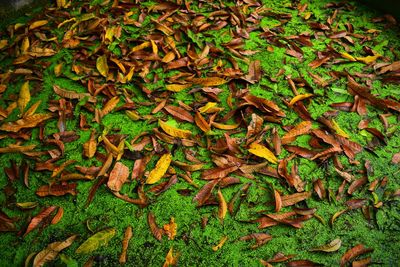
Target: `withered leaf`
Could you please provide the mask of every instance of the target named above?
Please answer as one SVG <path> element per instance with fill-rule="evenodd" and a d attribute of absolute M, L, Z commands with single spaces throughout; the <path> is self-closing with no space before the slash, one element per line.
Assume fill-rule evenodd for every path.
<path fill-rule="evenodd" d="M 106 78 L 108 77 L 109 68 L 108 65 L 107 60 L 107 56 L 105 55 L 101 55 L 103 56 L 99 56 L 96 61 L 96 67 L 100 74 Z"/>
<path fill-rule="evenodd" d="M 293 142 L 297 136 L 305 134 L 309 132 L 310 132 L 312 124 L 311 121 L 303 121 L 297 125 L 284 135 L 281 139 L 282 144 L 287 144 Z"/>
<path fill-rule="evenodd" d="M 255 249 L 265 244 L 269 241 L 272 240 L 272 236 L 270 234 L 266 233 L 255 233 L 240 237 L 239 240 L 244 241 L 249 241 L 254 239 L 255 240 L 255 244 L 254 244 L 249 248 L 254 249 Z"/>
<path fill-rule="evenodd" d="M 220 240 L 218 244 L 217 245 L 212 247 L 212 250 L 215 252 L 222 248 L 222 247 L 228 239 L 228 236 L 223 236 Z"/>
<path fill-rule="evenodd" d="M 194 202 L 197 202 L 197 205 L 198 207 L 203 205 L 210 197 L 214 188 L 218 182 L 218 180 L 212 180 L 206 184 L 201 188 L 193 199 Z"/>
<path fill-rule="evenodd" d="M 222 78 L 218 77 L 207 77 L 205 78 L 195 78 L 191 79 L 191 83 L 192 82 L 195 84 L 201 85 L 206 87 L 217 86 L 227 83 L 228 81 Z"/>
<path fill-rule="evenodd" d="M 163 121 L 161 120 L 159 120 L 159 124 L 162 129 L 168 134 L 174 137 L 183 138 L 188 138 L 193 134 L 190 132 L 192 131 L 179 129 L 169 125 Z"/>
<path fill-rule="evenodd" d="M 299 202 L 309 198 L 311 196 L 311 192 L 303 192 L 301 193 L 296 193 L 289 195 L 283 196 L 281 197 L 282 203 L 282 207 L 285 207 L 293 205 Z"/>
<path fill-rule="evenodd" d="M 112 228 L 108 228 L 100 231 L 91 236 L 76 249 L 75 253 L 80 254 L 87 254 L 92 252 L 99 248 L 99 247 L 107 245 L 110 240 L 114 237 L 116 233 L 116 229 Z"/>
<path fill-rule="evenodd" d="M 21 87 L 19 94 L 19 97 L 17 101 L 17 104 L 21 114 L 24 112 L 25 108 L 29 102 L 31 98 L 29 87 L 29 81 L 26 81 Z"/>
<path fill-rule="evenodd" d="M 275 164 L 278 163 L 278 159 L 276 157 L 269 149 L 264 146 L 254 142 L 255 143 L 250 144 L 249 149 L 248 151 L 252 154 L 257 156 L 260 157 L 264 158 L 270 162 Z"/>
<path fill-rule="evenodd" d="M 122 186 L 127 180 L 129 176 L 129 168 L 122 163 L 121 162 L 117 162 L 114 167 L 112 171 L 110 172 L 109 177 L 107 184 L 108 187 L 113 191 L 117 191 L 117 192 L 121 190 Z"/>
<path fill-rule="evenodd" d="M 38 188 L 35 194 L 41 197 L 52 196 L 62 196 L 67 194 L 76 195 L 77 193 L 76 189 L 77 185 L 76 183 L 62 183 L 60 184 L 44 185 Z"/>
<path fill-rule="evenodd" d="M 92 131 L 90 138 L 87 142 L 83 144 L 84 156 L 89 157 L 87 158 L 91 158 L 95 155 L 97 148 L 97 143 L 95 139 L 95 131 Z"/>
<path fill-rule="evenodd" d="M 161 156 L 161 157 L 156 164 L 155 168 L 150 172 L 147 178 L 146 183 L 149 184 L 153 184 L 158 182 L 164 175 L 168 169 L 172 160 L 172 158 L 171 154 L 168 153 Z"/>
<path fill-rule="evenodd" d="M 226 202 L 224 197 L 220 189 L 219 189 L 217 193 L 219 205 L 218 214 L 218 218 L 219 218 L 222 223 L 226 215 L 227 211 L 227 202 Z"/>
<path fill-rule="evenodd" d="M 63 241 L 55 242 L 50 244 L 43 250 L 36 255 L 34 259 L 33 264 L 34 267 L 38 267 L 42 266 L 48 262 L 52 261 L 56 258 L 60 251 L 70 246 L 73 242 L 76 239 L 77 235 L 74 235 L 70 237 Z"/>
<path fill-rule="evenodd" d="M 58 95 L 64 98 L 71 99 L 76 99 L 81 100 L 85 98 L 87 98 L 89 102 L 95 103 L 96 102 L 96 98 L 88 93 L 79 93 L 71 90 L 63 89 L 56 85 L 54 85 L 53 88 L 54 92 Z"/>
<path fill-rule="evenodd" d="M 166 110 L 166 111 L 176 118 L 181 119 L 179 120 L 187 121 L 192 123 L 194 122 L 194 118 L 193 117 L 189 112 L 182 108 L 177 106 L 168 105 L 163 108 Z"/>
<path fill-rule="evenodd" d="M 147 219 L 150 229 L 151 232 L 156 239 L 160 241 L 162 240 L 162 237 L 164 233 L 164 230 L 157 225 L 156 223 L 154 214 L 151 212 L 149 212 L 148 215 Z"/>
<path fill-rule="evenodd" d="M 312 251 L 317 251 L 330 252 L 334 252 L 340 249 L 342 242 L 339 238 L 332 240 L 331 242 L 325 245 L 321 246 L 311 249 L 309 250 Z"/>
<path fill-rule="evenodd" d="M 363 254 L 374 251 L 370 248 L 366 248 L 363 244 L 359 244 L 354 247 L 346 251 L 344 255 L 341 258 L 340 265 L 341 267 L 345 266 L 348 262 L 357 257 Z"/>
<path fill-rule="evenodd" d="M 57 206 L 49 206 L 51 207 L 44 208 L 34 217 L 31 220 L 24 234 L 24 236 L 25 236 L 35 229 L 45 220 L 57 209 Z"/>
<path fill-rule="evenodd" d="M 175 222 L 174 216 L 173 218 L 172 216 L 169 223 L 164 225 L 163 228 L 164 232 L 168 237 L 169 240 L 173 240 L 175 237 L 177 233 L 177 224 Z"/>
<path fill-rule="evenodd" d="M 174 256 L 173 248 L 171 247 L 166 256 L 165 261 L 163 265 L 163 267 L 175 266 L 176 265 L 178 261 L 178 257 L 179 255 L 177 254 Z"/>
<path fill-rule="evenodd" d="M 124 236 L 122 243 L 122 250 L 121 254 L 119 258 L 119 263 L 121 264 L 125 264 L 127 260 L 127 253 L 129 242 L 133 235 L 132 231 L 132 227 L 130 226 L 128 226 L 125 231 Z"/>
<path fill-rule="evenodd" d="M 33 114 L 33 115 L 25 117 L 14 122 L 10 122 L 2 124 L 0 128 L 0 130 L 12 132 L 17 132 L 24 128 L 33 128 L 35 127 L 42 122 L 52 118 L 52 114 Z"/>

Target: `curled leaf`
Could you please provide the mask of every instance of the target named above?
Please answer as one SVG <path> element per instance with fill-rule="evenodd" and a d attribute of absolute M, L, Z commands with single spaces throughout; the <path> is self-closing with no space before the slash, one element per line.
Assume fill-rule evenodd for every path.
<path fill-rule="evenodd" d="M 60 251 L 70 246 L 73 242 L 76 239 L 77 235 L 74 235 L 63 241 L 57 242 L 55 242 L 50 244 L 43 250 L 36 255 L 34 259 L 33 264 L 34 267 L 38 267 L 42 266 L 46 263 L 52 261 L 56 258 Z"/>
<path fill-rule="evenodd" d="M 159 120 L 159 124 L 162 129 L 168 134 L 174 137 L 183 138 L 188 138 L 193 134 L 190 132 L 192 131 L 179 129 L 169 125 L 161 120 Z"/>
<path fill-rule="evenodd" d="M 108 76 L 109 69 L 107 61 L 107 56 L 105 55 L 101 55 L 103 56 L 98 57 L 96 61 L 96 67 L 100 74 L 105 77 L 107 78 Z"/>
<path fill-rule="evenodd" d="M 334 252 L 340 249 L 342 242 L 339 238 L 332 240 L 331 242 L 325 245 L 314 248 L 309 251 L 317 251 L 330 252 Z"/>

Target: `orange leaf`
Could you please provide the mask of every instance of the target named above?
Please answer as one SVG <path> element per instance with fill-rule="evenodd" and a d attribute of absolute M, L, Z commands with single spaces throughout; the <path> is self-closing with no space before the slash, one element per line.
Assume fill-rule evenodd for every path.
<path fill-rule="evenodd" d="M 112 171 L 110 172 L 109 177 L 107 184 L 108 187 L 113 191 L 117 191 L 117 192 L 121 190 L 122 186 L 127 180 L 129 176 L 129 168 L 122 163 L 121 162 L 117 162 L 114 167 Z"/>
<path fill-rule="evenodd" d="M 176 225 L 174 217 L 171 217 L 170 222 L 169 224 L 165 224 L 163 227 L 164 231 L 168 237 L 169 240 L 173 240 L 177 233 L 177 223 Z"/>
<path fill-rule="evenodd" d="M 196 84 L 208 87 L 213 86 L 218 86 L 227 83 L 228 81 L 222 78 L 218 77 L 207 77 L 205 78 L 194 78 L 190 81 L 192 82 L 195 84 Z"/>
<path fill-rule="evenodd" d="M 303 121 L 297 125 L 288 132 L 282 137 L 281 142 L 283 144 L 287 144 L 293 142 L 297 136 L 302 135 L 308 133 L 311 129 L 312 125 L 311 121 Z"/>

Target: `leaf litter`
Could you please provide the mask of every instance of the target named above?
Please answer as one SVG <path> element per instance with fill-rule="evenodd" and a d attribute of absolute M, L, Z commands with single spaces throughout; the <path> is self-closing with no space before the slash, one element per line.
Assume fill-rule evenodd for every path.
<path fill-rule="evenodd" d="M 352 265 L 361 266 L 388 260 L 379 257 L 381 244 L 368 242 L 368 247 L 346 236 L 346 230 L 337 231 L 345 224 L 364 229 L 360 225 L 367 224 L 379 233 L 398 219 L 385 219 L 392 209 L 399 212 L 398 154 L 400 95 L 389 91 L 399 84 L 399 64 L 395 46 L 382 40 L 383 33 L 396 27 L 396 20 L 389 15 L 370 18 L 365 26 L 345 18 L 357 9 L 353 3 L 310 3 L 295 1 L 282 5 L 266 1 L 189 2 L 177 0 L 169 2 L 113 1 L 70 2 L 57 1 L 22 22 L 7 25 L 0 34 L 0 55 L 3 60 L 0 75 L 0 150 L 4 171 L 3 201 L 0 222 L 2 232 L 29 240 L 61 225 L 67 228 L 56 242 L 47 242 L 47 248 L 36 254 L 24 255 L 28 263 L 33 257 L 33 266 L 41 266 L 48 262 L 77 258 L 82 265 L 102 261 L 96 251 L 111 248 L 116 262 L 127 265 L 132 258 L 130 242 L 146 239 L 145 245 L 158 247 L 157 265 L 199 264 L 185 255 L 196 255 L 196 251 L 187 252 L 180 242 L 216 254 L 228 255 L 235 244 L 258 251 L 268 251 L 270 260 L 244 253 L 244 262 L 269 266 L 284 261 L 289 266 Z M 281 251 L 284 238 L 294 238 L 299 229 L 319 228 L 327 234 L 325 218 L 335 232 L 324 236 L 307 251 Z M 68 219 L 84 205 L 89 215 L 102 199 L 117 207 L 115 213 L 103 208 L 102 216 L 117 218 L 105 220 L 103 227 L 91 228 L 92 214 L 78 223 L 87 227 L 86 232 L 72 227 Z M 123 208 L 135 211 L 140 220 L 117 217 Z M 380 164 L 370 163 L 371 156 L 386 161 Z M 120 239 L 118 249 L 113 249 L 114 235 Z M 207 238 L 200 237 L 208 231 L 218 231 Z M 213 258 L 216 265 L 231 264 Z M 324 257 L 320 252 L 331 253 L 335 258 Z M 373 257 L 357 259 L 370 251 Z M 294 31 L 291 23 L 297 23 L 301 29 Z M 282 229 L 294 234 L 282 237 Z M 89 254 L 86 259 L 77 254 Z M 165 222 L 161 228 L 156 222 Z"/>

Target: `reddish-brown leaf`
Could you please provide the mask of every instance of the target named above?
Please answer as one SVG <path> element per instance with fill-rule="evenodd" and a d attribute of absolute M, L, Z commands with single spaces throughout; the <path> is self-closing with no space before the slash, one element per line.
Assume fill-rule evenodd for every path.
<path fill-rule="evenodd" d="M 35 229 L 51 215 L 57 208 L 57 206 L 49 206 L 51 207 L 43 208 L 39 213 L 39 214 L 32 218 L 24 234 L 24 236 L 25 236 Z"/>
<path fill-rule="evenodd" d="M 273 189 L 274 193 L 275 205 L 275 212 L 279 212 L 281 210 L 282 206 L 282 201 L 281 196 L 279 192 L 277 190 Z"/>
<path fill-rule="evenodd" d="M 254 233 L 252 234 L 246 235 L 239 238 L 240 241 L 246 241 L 255 240 L 255 244 L 254 244 L 249 248 L 254 249 L 255 249 L 265 244 L 269 241 L 272 240 L 272 236 L 270 234 L 264 233 Z"/>
<path fill-rule="evenodd" d="M 44 185 L 38 188 L 35 194 L 41 197 L 52 196 L 62 196 L 67 194 L 76 195 L 77 193 L 76 189 L 77 185 L 76 183 L 62 183 L 60 184 Z"/>
<path fill-rule="evenodd" d="M 122 163 L 121 162 L 117 162 L 114 167 L 112 171 L 110 172 L 109 177 L 107 184 L 108 187 L 113 191 L 120 191 L 122 187 L 122 186 L 127 180 L 129 176 L 129 168 Z"/>
<path fill-rule="evenodd" d="M 189 112 L 182 108 L 177 106 L 168 105 L 164 107 L 165 110 L 175 118 L 178 119 L 189 122 L 193 123 L 194 122 L 194 118 L 193 117 Z"/>
<path fill-rule="evenodd" d="M 211 169 L 209 169 L 203 172 L 201 176 L 203 180 L 212 180 L 226 177 L 229 174 L 237 170 L 238 168 L 238 166 L 229 166 L 227 167 L 219 167 Z"/>
<path fill-rule="evenodd" d="M 203 205 L 210 197 L 212 192 L 219 180 L 216 179 L 209 182 L 202 187 L 193 199 L 194 202 L 197 202 L 197 205 L 198 207 Z"/>
<path fill-rule="evenodd" d="M 285 207 L 293 205 L 306 199 L 310 197 L 311 196 L 311 192 L 303 192 L 301 193 L 295 193 L 291 195 L 282 196 L 281 198 L 282 202 L 282 207 Z"/>
<path fill-rule="evenodd" d="M 322 264 L 316 263 L 309 260 L 295 260 L 287 263 L 286 266 L 291 267 L 312 267 L 323 266 Z"/>
<path fill-rule="evenodd" d="M 150 211 L 148 214 L 147 220 L 150 228 L 150 230 L 153 235 L 157 240 L 161 241 L 164 234 L 164 232 L 163 228 L 158 227 L 154 214 Z"/>
<path fill-rule="evenodd" d="M 366 248 L 363 244 L 359 244 L 354 247 L 346 251 L 345 254 L 341 257 L 340 266 L 342 267 L 344 266 L 353 259 L 363 254 L 374 251 L 370 248 Z"/>
<path fill-rule="evenodd" d="M 64 209 L 61 207 L 59 207 L 57 212 L 51 221 L 50 224 L 57 224 L 62 218 L 64 213 Z"/>

